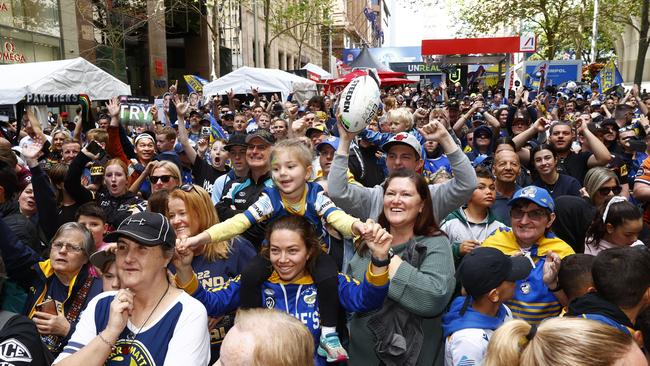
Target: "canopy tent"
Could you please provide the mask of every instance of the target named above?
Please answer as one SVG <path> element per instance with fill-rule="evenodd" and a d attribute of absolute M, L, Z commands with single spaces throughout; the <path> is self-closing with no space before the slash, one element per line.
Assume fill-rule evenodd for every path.
<path fill-rule="evenodd" d="M 378 72 L 383 71 L 392 71 L 387 67 L 383 64 L 374 58 L 368 49 L 369 48 L 363 47 L 358 56 L 351 62 L 347 65 L 352 68 L 375 68 Z"/>
<path fill-rule="evenodd" d="M 360 69 L 356 69 L 351 72 L 339 78 L 330 81 L 329 85 L 333 87 L 344 86 L 351 82 L 355 78 L 361 76 L 367 75 L 367 71 Z M 418 80 L 413 80 L 402 78 L 397 77 L 385 76 L 380 73 L 379 75 L 381 83 L 381 87 L 409 84 L 414 83 L 418 83 Z"/>
<path fill-rule="evenodd" d="M 320 77 L 321 80 L 324 80 L 333 79 L 333 75 L 322 68 L 316 65 L 311 63 L 307 63 L 306 65 L 301 68 L 303 69 L 316 74 Z"/>
<path fill-rule="evenodd" d="M 7 104 L 16 104 L 28 94 L 32 93 L 45 94 L 86 94 L 92 100 L 106 100 L 115 96 L 131 94 L 131 87 L 81 57 L 72 59 L 56 61 L 4 65 L 0 65 L 0 105 Z"/>
<path fill-rule="evenodd" d="M 282 100 L 286 100 L 289 94 L 293 92 L 304 97 L 308 94 L 317 93 L 317 86 L 316 82 L 281 70 L 273 69 L 256 68 L 244 66 L 213 81 L 203 86 L 203 93 L 205 96 L 218 95 L 224 95 L 233 90 L 235 94 L 246 94 L 251 93 L 251 88 L 255 88 L 261 93 L 281 93 Z"/>

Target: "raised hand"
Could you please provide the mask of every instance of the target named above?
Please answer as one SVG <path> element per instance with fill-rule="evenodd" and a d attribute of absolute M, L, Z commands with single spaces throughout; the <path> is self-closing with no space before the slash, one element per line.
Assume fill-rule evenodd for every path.
<path fill-rule="evenodd" d="M 187 112 L 189 108 L 189 103 L 186 103 L 184 99 L 186 99 L 184 97 L 180 98 L 179 97 L 178 95 L 174 95 L 173 102 L 175 106 L 177 111 L 177 114 L 180 118 L 181 115 L 184 119 L 184 117 Z"/>
<path fill-rule="evenodd" d="M 549 251 L 546 256 L 546 258 L 543 269 L 543 281 L 548 287 L 553 288 L 557 287 L 558 274 L 561 264 L 561 258 L 555 253 L 553 251 Z"/>
<path fill-rule="evenodd" d="M 109 114 L 112 118 L 119 118 L 120 110 L 120 103 L 117 97 L 113 97 L 107 102 L 107 107 Z"/>
<path fill-rule="evenodd" d="M 450 137 L 449 133 L 440 121 L 434 120 L 420 128 L 417 129 L 423 137 L 427 140 L 432 140 L 436 141 L 440 143 L 444 138 Z"/>

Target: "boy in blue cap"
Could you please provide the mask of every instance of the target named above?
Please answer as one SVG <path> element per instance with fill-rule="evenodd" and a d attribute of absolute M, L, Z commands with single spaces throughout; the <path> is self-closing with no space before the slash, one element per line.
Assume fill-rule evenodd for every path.
<path fill-rule="evenodd" d="M 478 248 L 464 257 L 457 271 L 457 275 L 467 295 L 458 297 L 452 302 L 449 312 L 443 316 L 443 327 L 445 340 L 445 365 L 451 366 L 458 365 L 478 365 L 482 363 L 492 333 L 504 322 L 512 319 L 512 312 L 502 303 L 513 298 L 515 287 L 515 281 L 525 279 L 532 268 L 530 261 L 523 256 L 508 257 L 496 248 Z"/>

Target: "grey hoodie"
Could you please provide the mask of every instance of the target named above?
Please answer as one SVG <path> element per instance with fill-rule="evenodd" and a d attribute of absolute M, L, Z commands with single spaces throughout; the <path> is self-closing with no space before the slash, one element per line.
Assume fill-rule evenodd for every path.
<path fill-rule="evenodd" d="M 348 184 L 347 176 L 348 162 L 348 156 L 336 153 L 333 160 L 328 177 L 328 188 L 329 196 L 335 204 L 349 214 L 363 220 L 370 219 L 377 220 L 383 209 L 383 185 L 378 185 L 371 188 Z M 429 186 L 433 204 L 432 209 L 435 220 L 438 224 L 450 213 L 464 204 L 468 201 L 477 185 L 477 178 L 469 160 L 462 150 L 458 149 L 447 155 L 454 175 L 450 181 Z"/>

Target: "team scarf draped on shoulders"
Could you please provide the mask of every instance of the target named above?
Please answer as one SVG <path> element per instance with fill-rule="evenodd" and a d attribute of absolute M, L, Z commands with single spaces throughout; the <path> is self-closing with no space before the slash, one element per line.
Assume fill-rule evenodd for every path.
<path fill-rule="evenodd" d="M 520 253 L 521 249 L 511 228 L 507 227 L 503 227 L 498 229 L 483 242 L 481 246 L 490 247 L 498 249 L 507 255 L 513 255 L 517 253 Z M 541 238 L 537 242 L 538 249 L 537 254 L 539 257 L 546 256 L 549 251 L 552 251 L 560 256 L 562 258 L 575 253 L 573 250 L 568 244 L 551 232 L 548 232 Z"/>

